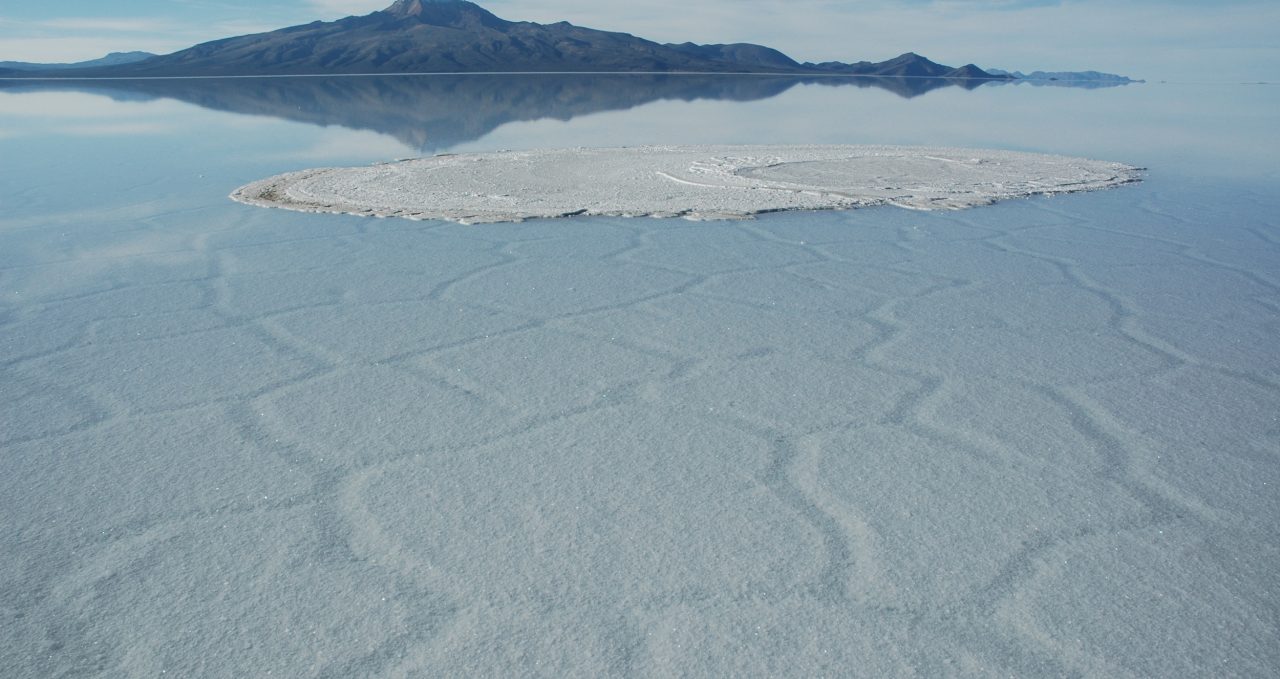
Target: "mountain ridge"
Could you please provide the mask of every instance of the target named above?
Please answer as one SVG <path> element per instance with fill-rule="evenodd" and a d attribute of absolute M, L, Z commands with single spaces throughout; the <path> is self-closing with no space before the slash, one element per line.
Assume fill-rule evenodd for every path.
<path fill-rule="evenodd" d="M 128 52 L 112 52 L 100 58 L 96 59 L 70 63 L 43 63 L 16 61 L 0 61 L 0 73 L 11 71 L 48 71 L 89 68 L 139 62 L 159 55 L 148 52 L 136 51 Z"/>
<path fill-rule="evenodd" d="M 749 43 L 701 45 L 692 42 L 664 44 L 627 34 L 580 27 L 567 22 L 547 24 L 507 21 L 468 0 L 398 0 L 384 10 L 327 22 L 319 21 L 262 33 L 230 37 L 203 43 L 166 55 L 155 56 L 130 63 L 60 69 L 58 75 L 68 77 L 115 77 L 523 72 L 661 72 L 825 74 L 1008 80 L 1009 76 L 992 75 L 972 64 L 955 69 L 910 52 L 884 62 L 799 62 L 777 50 Z"/>

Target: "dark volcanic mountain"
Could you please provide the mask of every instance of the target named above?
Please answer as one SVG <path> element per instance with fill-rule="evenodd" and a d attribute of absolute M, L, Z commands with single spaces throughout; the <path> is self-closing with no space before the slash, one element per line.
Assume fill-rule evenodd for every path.
<path fill-rule="evenodd" d="M 751 44 L 710 45 L 657 43 L 627 34 L 583 28 L 564 22 L 545 24 L 507 21 L 466 0 L 399 0 L 389 8 L 363 16 L 296 26 L 266 33 L 234 37 L 201 44 L 181 51 L 129 64 L 64 72 L 59 75 L 134 77 L 148 76 L 279 75 L 377 73 L 535 72 L 669 72 L 813 74 L 817 73 L 951 78 L 997 78 L 971 65 L 958 69 L 940 65 L 910 52 L 888 62 L 801 64 L 775 49 Z"/>

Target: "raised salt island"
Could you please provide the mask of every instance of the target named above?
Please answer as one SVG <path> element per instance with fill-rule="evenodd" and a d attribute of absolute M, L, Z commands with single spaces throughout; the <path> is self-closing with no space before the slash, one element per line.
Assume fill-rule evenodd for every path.
<path fill-rule="evenodd" d="M 1139 168 L 1118 163 L 1063 156 L 994 150 L 915 147 L 831 145 L 773 145 L 769 146 L 657 146 L 614 148 L 580 148 L 441 155 L 361 167 L 311 169 L 279 175 L 239 187 L 230 197 L 247 204 L 304 211 L 445 220 L 466 223 L 504 222 L 583 215 L 674 217 L 693 219 L 732 219 L 785 210 L 837 210 L 883 205 L 925 210 L 969 208 L 1017 197 L 1104 189 L 1140 180 Z"/>

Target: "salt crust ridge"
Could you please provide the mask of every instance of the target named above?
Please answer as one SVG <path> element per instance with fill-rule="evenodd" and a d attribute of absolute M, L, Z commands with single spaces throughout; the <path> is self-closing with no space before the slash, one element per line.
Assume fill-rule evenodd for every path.
<path fill-rule="evenodd" d="M 444 220 L 462 223 L 506 222 L 585 215 L 640 217 L 680 217 L 693 220 L 740 219 L 763 213 L 793 210 L 839 210 L 884 205 L 923 210 L 953 210 L 985 205 L 1010 198 L 1105 189 L 1141 180 L 1140 169 L 1119 163 L 1053 155 L 994 150 L 890 146 L 811 145 L 774 145 L 766 146 L 662 146 L 555 149 L 443 155 L 360 167 L 311 169 L 278 175 L 242 186 L 230 194 L 233 200 L 253 205 L 302 211 Z"/>

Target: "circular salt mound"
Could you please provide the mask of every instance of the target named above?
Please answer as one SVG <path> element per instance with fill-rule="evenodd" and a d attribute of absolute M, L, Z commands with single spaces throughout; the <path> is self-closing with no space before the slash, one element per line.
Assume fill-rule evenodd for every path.
<path fill-rule="evenodd" d="M 1116 163 L 1061 156 L 1003 151 L 914 147 L 828 146 L 666 146 L 615 148 L 581 148 L 445 155 L 353 168 L 321 168 L 279 175 L 238 188 L 230 197 L 244 203 L 306 211 L 445 220 L 473 223 L 589 215 L 676 217 L 695 219 L 743 218 L 772 211 L 846 209 L 885 204 L 914 209 L 962 209 L 1013 197 L 1103 189 L 1139 180 L 1138 168 Z"/>

